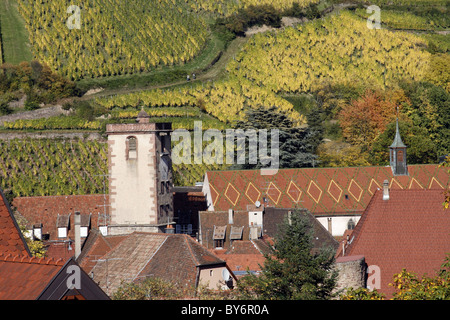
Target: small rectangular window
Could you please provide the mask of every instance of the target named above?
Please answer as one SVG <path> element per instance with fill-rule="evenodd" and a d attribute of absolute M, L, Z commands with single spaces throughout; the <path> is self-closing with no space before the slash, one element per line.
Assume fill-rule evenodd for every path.
<path fill-rule="evenodd" d="M 88 235 L 88 227 L 84 226 L 80 227 L 80 236 L 83 237 L 87 237 Z"/>
<path fill-rule="evenodd" d="M 66 238 L 67 236 L 67 228 L 65 227 L 59 227 L 58 230 L 58 237 L 61 238 Z"/>
<path fill-rule="evenodd" d="M 223 248 L 224 242 L 224 240 L 214 240 L 214 247 L 220 249 L 218 248 Z"/>

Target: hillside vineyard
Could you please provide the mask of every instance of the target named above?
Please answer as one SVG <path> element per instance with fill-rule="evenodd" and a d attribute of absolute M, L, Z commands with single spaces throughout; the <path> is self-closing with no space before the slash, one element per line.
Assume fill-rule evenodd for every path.
<path fill-rule="evenodd" d="M 69 4 L 63 0 L 40 1 L 28 0 L 18 0 L 19 10 L 25 20 L 35 58 L 49 65 L 60 74 L 76 80 L 88 77 L 96 77 L 129 74 L 152 70 L 159 66 L 165 66 L 187 62 L 199 53 L 205 45 L 208 37 L 207 26 L 202 18 L 185 10 L 182 1 L 163 0 L 156 2 L 144 0 L 128 0 L 122 1 L 100 0 L 83 1 L 79 8 L 80 29 L 69 29 L 65 23 L 74 13 L 67 13 Z"/>
<path fill-rule="evenodd" d="M 248 79 L 253 83 L 267 88 L 274 92 L 285 92 L 294 93 L 309 92 L 322 80 L 328 80 L 338 83 L 362 82 L 378 87 L 390 85 L 403 78 L 407 78 L 418 81 L 424 78 L 431 55 L 423 49 L 426 45 L 424 40 L 412 34 L 401 32 L 393 32 L 383 29 L 379 30 L 367 28 L 366 21 L 348 12 L 343 13 L 295 27 L 288 28 L 279 32 L 263 33 L 255 35 L 240 52 L 234 61 L 227 66 L 227 70 L 236 77 Z"/>
<path fill-rule="evenodd" d="M 45 139 L 35 139 L 19 140 L 0 140 L 0 186 L 2 190 L 10 191 L 17 196 L 40 196 L 63 195 L 92 194 L 101 194 L 108 191 L 108 179 L 104 176 L 108 173 L 107 164 L 107 146 L 106 142 L 75 140 Z M 197 182 L 202 181 L 204 172 L 214 170 L 223 170 L 229 165 L 223 164 L 185 164 L 173 165 L 174 179 L 175 185 L 193 185 Z"/>
<path fill-rule="evenodd" d="M 271 106 L 277 106 L 279 110 L 287 114 L 296 123 L 300 124 L 305 123 L 305 117 L 297 113 L 293 108 L 292 104 L 286 100 L 263 88 L 257 86 L 253 86 L 250 82 L 244 79 L 241 80 L 234 77 L 227 80 L 211 83 L 188 86 L 181 88 L 161 90 L 163 89 L 157 89 L 96 99 L 96 103 L 108 109 L 119 108 L 123 109 L 129 107 L 138 108 L 142 105 L 149 107 L 164 107 L 168 106 L 175 107 L 191 106 L 200 107 L 200 104 L 204 104 L 204 108 L 207 113 L 226 123 L 242 118 L 246 108 L 258 109 L 258 107 Z"/>

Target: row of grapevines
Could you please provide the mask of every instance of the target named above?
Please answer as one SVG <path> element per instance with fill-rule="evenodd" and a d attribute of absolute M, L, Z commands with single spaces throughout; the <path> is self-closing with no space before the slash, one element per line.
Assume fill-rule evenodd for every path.
<path fill-rule="evenodd" d="M 107 173 L 107 161 L 104 143 L 93 141 L 38 139 L 28 139 L 26 140 L 16 140 L 0 141 L 0 147 L 2 151 L 0 155 L 0 188 L 5 189 L 10 189 L 15 196 L 35 196 L 82 194 L 103 193 L 104 184 L 102 174 Z"/>
<path fill-rule="evenodd" d="M 75 79 L 136 73 L 151 70 L 159 66 L 163 66 L 184 63 L 190 60 L 202 50 L 208 40 L 209 34 L 205 21 L 197 15 L 188 12 L 181 0 L 162 0 L 158 1 L 136 0 L 92 0 L 74 3 L 64 0 L 18 0 L 18 8 L 26 23 L 33 52 L 36 59 L 45 63 L 61 74 Z M 73 12 L 67 10 L 72 3 L 78 6 Z M 79 29 L 76 23 L 76 17 L 79 17 Z"/>
<path fill-rule="evenodd" d="M 415 14 L 403 11 L 387 10 L 381 10 L 381 23 L 391 28 L 398 29 L 405 29 L 428 30 L 445 29 L 449 27 L 450 20 L 448 18 L 440 17 L 426 17 L 415 15 Z M 366 19 L 371 15 L 371 13 L 367 13 L 366 9 L 356 9 L 356 14 Z"/>
<path fill-rule="evenodd" d="M 30 129 L 37 130 L 71 130 L 75 129 L 92 130 L 99 130 L 101 127 L 101 122 L 98 120 L 89 121 L 87 120 L 64 116 L 57 116 L 53 117 L 36 119 L 20 119 L 13 121 L 5 121 L 3 125 L 5 129 L 22 130 Z"/>
<path fill-rule="evenodd" d="M 0 140 L 0 188 L 13 191 L 14 196 L 39 196 L 85 194 L 97 194 L 107 192 L 108 185 L 105 181 L 103 175 L 107 174 L 107 143 L 96 141 L 41 139 L 33 139 L 19 140 L 15 139 L 6 141 Z M 206 171 L 226 169 L 227 165 L 215 164 L 180 164 L 173 166 L 175 185 L 187 186 L 203 180 L 203 176 Z"/>
<path fill-rule="evenodd" d="M 158 108 L 144 108 L 144 111 L 151 117 L 197 117 L 201 116 L 201 112 L 198 108 L 186 107 L 181 108 L 179 107 L 160 107 Z M 134 107 L 129 109 L 115 109 L 109 113 L 112 119 L 129 119 L 136 118 L 140 111 Z"/>
<path fill-rule="evenodd" d="M 2 43 L 2 39 L 1 28 L 0 31 L 0 65 L 3 64 L 3 58 Z"/>
<path fill-rule="evenodd" d="M 317 0 L 280 0 L 276 1 L 268 0 L 184 0 L 195 12 L 204 12 L 222 15 L 226 16 L 235 12 L 239 9 L 247 7 L 251 5 L 267 5 L 265 4 L 273 5 L 275 9 L 283 10 L 288 9 L 292 7 L 294 3 L 298 4 L 301 7 L 305 7 L 311 4 L 320 2 Z"/>
<path fill-rule="evenodd" d="M 255 109 L 261 107 L 269 107 L 276 106 L 283 112 L 289 115 L 292 120 L 299 124 L 304 123 L 305 119 L 294 110 L 292 104 L 284 99 L 269 91 L 244 79 L 239 79 L 235 77 L 230 77 L 229 79 L 215 82 L 203 83 L 191 86 L 187 86 L 180 88 L 163 90 L 159 89 L 119 95 L 96 99 L 97 103 L 108 109 L 119 108 L 126 108 L 130 107 L 137 108 L 144 106 L 153 108 L 158 107 L 171 107 L 192 106 L 201 108 L 209 114 L 223 122 L 228 123 L 242 118 L 246 110 L 249 108 Z"/>
<path fill-rule="evenodd" d="M 426 6 L 428 7 L 433 6 L 444 6 L 448 5 L 448 0 L 371 0 L 370 3 L 373 4 L 378 5 L 399 6 Z M 355 2 L 359 2 L 365 4 L 368 2 L 365 0 L 354 0 Z"/>
<path fill-rule="evenodd" d="M 316 84 L 323 80 L 339 83 L 361 82 L 372 86 L 379 87 L 392 84 L 403 78 L 415 80 L 421 80 L 424 76 L 428 67 L 431 55 L 423 49 L 427 45 L 422 38 L 405 32 L 393 32 L 383 29 L 369 29 L 365 20 L 361 19 L 353 14 L 345 11 L 339 14 L 294 27 L 287 28 L 278 32 L 269 32 L 257 34 L 250 40 L 233 61 L 228 64 L 227 69 L 230 73 L 240 79 L 247 79 L 253 84 L 259 85 L 269 89 L 274 92 L 292 93 L 307 92 L 313 89 Z"/>

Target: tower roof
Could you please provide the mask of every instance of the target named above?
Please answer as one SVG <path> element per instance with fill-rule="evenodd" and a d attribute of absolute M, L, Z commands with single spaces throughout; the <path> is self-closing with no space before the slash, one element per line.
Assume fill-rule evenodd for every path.
<path fill-rule="evenodd" d="M 149 123 L 149 119 L 150 117 L 147 112 L 144 111 L 144 107 L 142 105 L 142 108 L 140 112 L 139 112 L 137 117 L 136 120 L 139 123 Z"/>
<path fill-rule="evenodd" d="M 403 142 L 400 135 L 399 130 L 398 119 L 397 117 L 396 124 L 396 131 L 393 143 L 391 144 L 390 148 L 405 148 L 407 147 Z"/>

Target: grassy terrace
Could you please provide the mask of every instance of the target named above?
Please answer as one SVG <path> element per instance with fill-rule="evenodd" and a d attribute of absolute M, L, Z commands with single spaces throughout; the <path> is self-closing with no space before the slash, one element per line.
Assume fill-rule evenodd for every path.
<path fill-rule="evenodd" d="M 2 0 L 0 3 L 0 22 L 1 38 L 3 54 L 3 60 L 8 63 L 17 64 L 23 61 L 30 61 L 32 58 L 32 54 L 30 50 L 27 32 L 24 26 L 24 23 L 17 9 L 17 3 L 12 0 Z"/>

